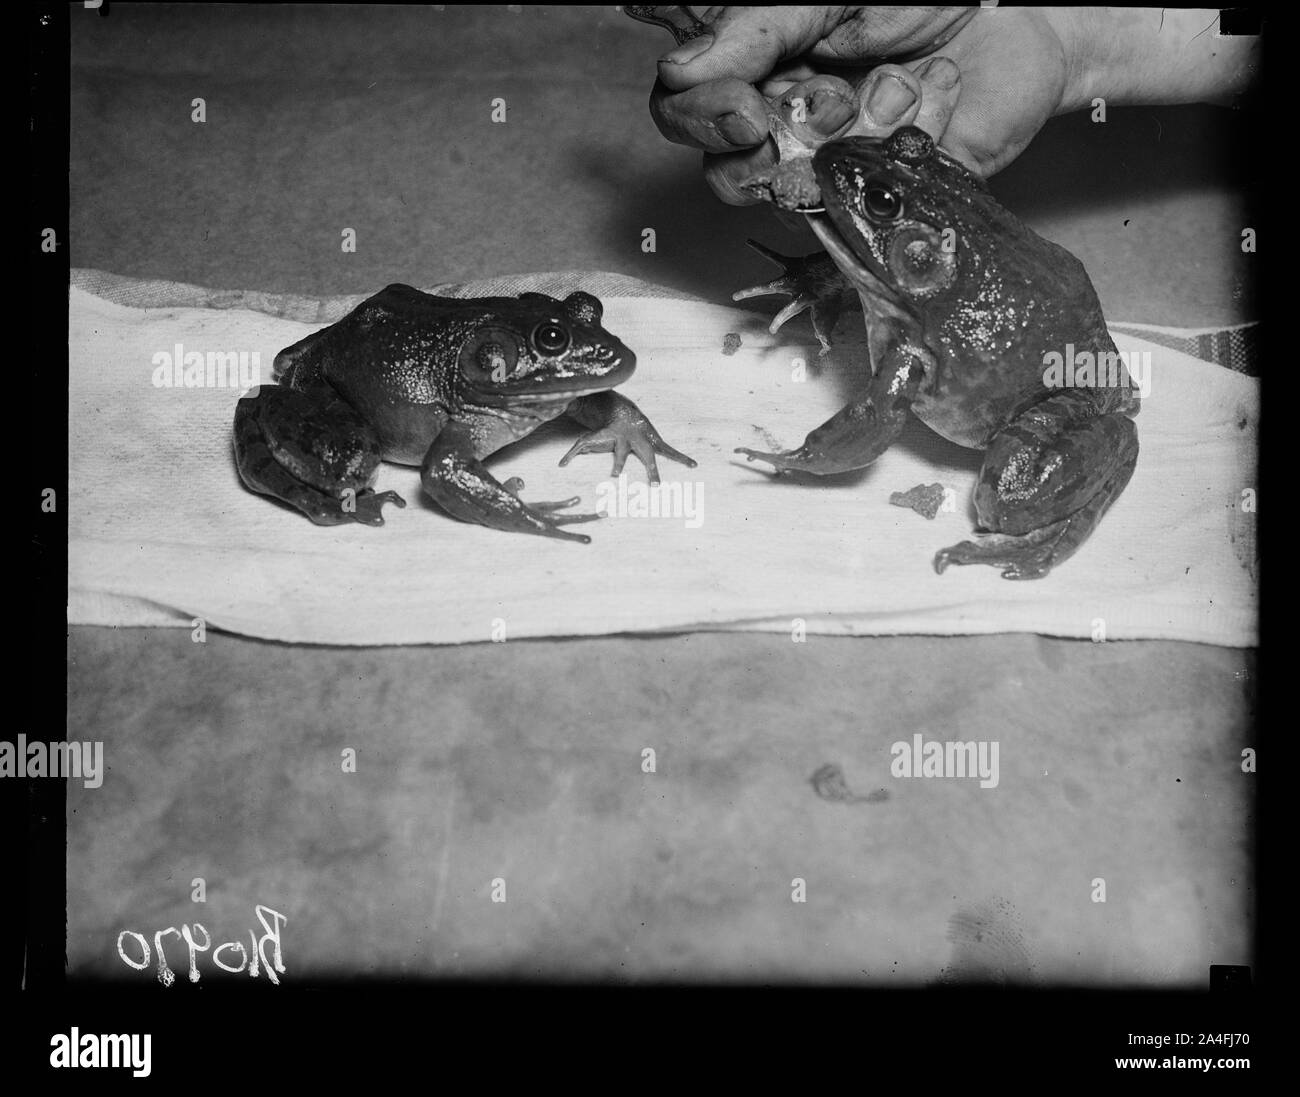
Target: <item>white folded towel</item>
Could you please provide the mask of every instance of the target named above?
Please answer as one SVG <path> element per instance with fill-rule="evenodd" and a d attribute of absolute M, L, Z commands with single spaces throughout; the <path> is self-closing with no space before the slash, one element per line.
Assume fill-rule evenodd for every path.
<path fill-rule="evenodd" d="M 770 478 L 731 450 L 794 445 L 845 402 L 845 372 L 861 368 L 862 341 L 838 345 L 830 363 L 820 363 L 807 327 L 794 323 L 773 338 L 760 314 L 679 298 L 605 274 L 536 276 L 527 286 L 558 294 L 580 286 L 603 297 L 606 326 L 637 352 L 638 371 L 619 391 L 637 402 L 669 443 L 700 461 L 694 471 L 662 459 L 660 473 L 682 493 L 675 517 L 614 517 L 582 527 L 594 540 L 585 546 L 455 522 L 423 499 L 416 469 L 384 465 L 376 487 L 402 493 L 407 509 L 386 508 L 385 527 L 322 527 L 243 488 L 233 462 L 230 431 L 240 387 L 158 387 L 154 374 L 175 350 L 243 354 L 267 382 L 276 352 L 355 306 L 360 297 L 312 301 L 256 295 L 222 295 L 77 272 L 71 294 L 69 622 L 89 625 L 189 625 L 200 617 L 209 627 L 292 642 L 362 645 L 466 642 L 505 638 L 734 628 L 843 634 L 1031 632 L 1098 639 L 1172 638 L 1235 646 L 1257 644 L 1257 566 L 1253 505 L 1259 396 L 1257 380 L 1117 332 L 1119 349 L 1152 352 L 1151 390 L 1137 419 L 1142 454 L 1129 486 L 1084 546 L 1045 580 L 1010 583 L 986 565 L 932 571 L 934 551 L 969 537 L 974 523 L 969 501 L 981 455 L 949 444 L 918 423 L 868 471 L 824 481 Z M 634 458 L 621 496 L 606 454 L 582 456 L 562 470 L 556 463 L 580 428 L 553 424 L 488 461 L 496 477 L 522 476 L 527 502 L 581 495 L 584 511 L 605 498 L 634 510 L 646 477 Z M 955 492 L 957 507 L 932 521 L 889 503 L 890 493 L 938 481 Z M 123 301 L 206 300 L 223 307 L 132 307 L 86 291 L 88 284 Z M 519 292 L 522 278 L 459 288 L 460 295 Z M 724 336 L 735 332 L 744 345 L 724 356 Z M 805 361 L 808 381 L 796 382 L 795 358 Z"/>

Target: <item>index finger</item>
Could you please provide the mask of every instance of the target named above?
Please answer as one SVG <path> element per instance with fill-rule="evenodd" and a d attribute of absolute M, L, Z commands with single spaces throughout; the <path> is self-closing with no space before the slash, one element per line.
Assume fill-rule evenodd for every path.
<path fill-rule="evenodd" d="M 658 80 L 652 91 L 649 104 L 652 117 L 661 133 L 670 141 L 718 153 L 731 152 L 761 144 L 768 135 L 767 103 L 755 88 L 746 81 L 734 78 L 713 81 L 675 93 Z"/>
<path fill-rule="evenodd" d="M 848 17 L 850 9 L 842 7 L 726 7 L 701 33 L 665 54 L 659 61 L 659 77 L 671 90 L 680 91 L 707 82 L 728 78 L 736 78 L 754 83 L 768 76 L 780 61 L 802 54 L 824 39 L 826 35 Z"/>

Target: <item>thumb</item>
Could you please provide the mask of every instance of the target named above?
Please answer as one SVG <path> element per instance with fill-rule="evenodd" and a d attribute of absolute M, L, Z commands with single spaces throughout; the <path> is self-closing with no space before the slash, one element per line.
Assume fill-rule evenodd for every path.
<path fill-rule="evenodd" d="M 802 54 L 824 38 L 848 16 L 847 9 L 840 7 L 726 7 L 701 35 L 679 46 L 660 58 L 658 65 L 660 79 L 670 90 L 679 91 L 710 81 L 730 77 L 754 83 L 768 76 L 781 60 Z"/>

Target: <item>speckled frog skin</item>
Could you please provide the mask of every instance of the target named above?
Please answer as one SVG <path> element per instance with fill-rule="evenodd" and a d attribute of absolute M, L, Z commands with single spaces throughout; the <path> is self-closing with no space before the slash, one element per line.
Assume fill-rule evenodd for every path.
<path fill-rule="evenodd" d="M 812 159 L 824 211 L 809 217 L 828 255 L 788 261 L 786 277 L 746 292 L 785 292 L 795 298 L 781 318 L 811 307 L 820 336 L 832 325 L 848 291 L 856 293 L 865 313 L 871 370 L 861 394 L 791 452 L 739 451 L 781 469 L 826 474 L 867 467 L 899 436 L 908 410 L 952 442 L 986 452 L 974 495 L 978 537 L 938 552 L 934 565 L 982 563 L 1000 567 L 1009 579 L 1040 578 L 1077 549 L 1127 483 L 1137 460 L 1137 394 L 1109 336 L 1094 289 L 1081 263 L 1066 250 L 1040 237 L 997 203 L 981 180 L 936 147 L 926 133 L 908 126 L 885 138 L 854 137 L 827 142 Z M 1065 356 L 1071 347 L 1105 362 L 1086 387 L 1049 387 L 1047 372 L 1051 354 Z"/>
<path fill-rule="evenodd" d="M 591 429 L 560 459 L 561 466 L 580 453 L 613 451 L 615 476 L 632 453 L 645 464 L 651 482 L 658 482 L 657 453 L 694 468 L 694 461 L 666 445 L 636 405 L 610 390 L 633 374 L 636 356 L 601 325 L 603 307 L 595 296 L 577 291 L 562 301 L 536 292 L 513 298 L 442 299 L 396 283 L 363 302 L 345 318 L 283 350 L 276 358 L 273 375 L 278 384 L 266 386 L 238 403 L 233 436 L 237 466 L 247 488 L 289 504 L 317 524 L 383 524 L 382 504 L 406 505 L 397 493 L 371 489 L 382 460 L 420 467 L 423 488 L 440 507 L 454 517 L 498 529 L 585 542 L 591 539 L 560 527 L 602 517 L 598 514 L 560 513 L 580 500 L 526 504 L 518 498 L 519 479 L 498 483 L 482 464 L 484 458 L 564 413 Z"/>

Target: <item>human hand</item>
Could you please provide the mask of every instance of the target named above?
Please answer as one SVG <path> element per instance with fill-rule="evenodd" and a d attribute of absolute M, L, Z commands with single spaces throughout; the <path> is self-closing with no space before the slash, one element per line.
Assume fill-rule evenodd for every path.
<path fill-rule="evenodd" d="M 924 129 L 950 154 L 984 177 L 1014 161 L 1050 116 L 1090 105 L 1099 96 L 1118 106 L 1126 103 L 1229 102 L 1251 84 L 1258 66 L 1258 38 L 1215 36 L 1217 12 L 1191 10 L 1018 8 L 724 7 L 708 18 L 708 32 L 662 57 L 650 106 L 655 121 L 668 140 L 704 149 L 706 179 L 720 198 L 735 205 L 754 201 L 737 184 L 774 164 L 777 152 L 768 138 L 767 100 L 802 98 L 807 105 L 807 120 L 791 128 L 810 145 L 852 134 L 880 136 L 908 123 Z"/>
<path fill-rule="evenodd" d="M 807 116 L 790 127 L 810 145 L 845 135 L 881 136 L 909 123 L 925 130 L 950 153 L 980 174 L 990 174 L 1011 161 L 1060 105 L 1065 83 L 1065 53 L 1045 14 L 1033 9 L 999 9 L 996 22 L 973 8 L 880 8 L 858 7 L 724 8 L 709 24 L 709 33 L 672 50 L 659 62 L 659 78 L 651 98 L 651 113 L 668 139 L 705 149 L 705 176 L 717 196 L 734 205 L 753 202 L 738 184 L 775 163 L 776 150 L 768 138 L 768 101 L 803 99 Z"/>

